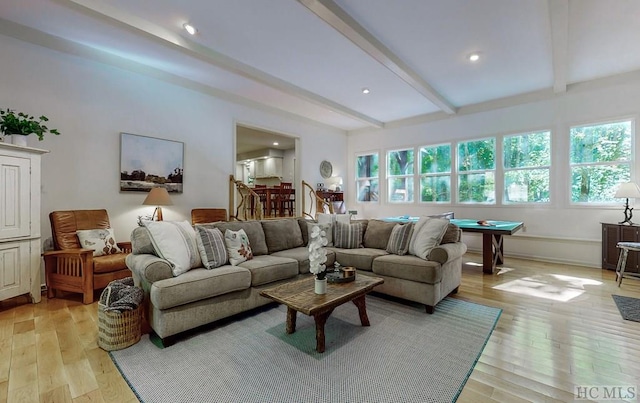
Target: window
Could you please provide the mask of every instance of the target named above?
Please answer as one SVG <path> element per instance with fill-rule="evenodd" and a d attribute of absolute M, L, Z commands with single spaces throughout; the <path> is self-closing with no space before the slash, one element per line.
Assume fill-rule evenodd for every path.
<path fill-rule="evenodd" d="M 413 192 L 414 172 L 414 149 L 405 149 L 403 150 L 388 151 L 387 156 L 387 161 L 388 201 L 392 203 L 413 202 L 414 198 Z"/>
<path fill-rule="evenodd" d="M 446 145 L 428 146 L 420 148 L 420 202 L 451 202 L 451 144 Z"/>
<path fill-rule="evenodd" d="M 505 136 L 503 142 L 504 172 L 504 203 L 546 203 L 550 202 L 549 189 L 550 167 L 551 160 L 550 145 L 551 136 L 549 131 Z"/>
<path fill-rule="evenodd" d="M 632 150 L 632 121 L 624 121 L 604 124 L 574 127 L 570 128 L 570 157 L 571 179 L 571 203 L 607 203 L 615 201 L 614 195 L 619 183 L 630 181 L 631 176 Z"/>
<path fill-rule="evenodd" d="M 457 154 L 458 158 L 458 201 L 462 203 L 495 203 L 495 138 L 484 139 L 458 143 L 458 150 Z"/>
<path fill-rule="evenodd" d="M 378 153 L 373 153 L 356 156 L 356 176 L 357 198 L 357 202 L 377 202 L 379 198 L 379 158 Z"/>

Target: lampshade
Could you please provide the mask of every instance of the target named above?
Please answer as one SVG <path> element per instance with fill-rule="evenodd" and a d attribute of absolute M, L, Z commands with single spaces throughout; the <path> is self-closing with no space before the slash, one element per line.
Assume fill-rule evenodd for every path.
<path fill-rule="evenodd" d="M 154 187 L 149 193 L 145 199 L 142 205 L 164 206 L 173 205 L 167 190 L 162 187 Z"/>
<path fill-rule="evenodd" d="M 640 187 L 636 183 L 630 182 L 620 184 L 620 185 L 616 192 L 614 197 L 619 198 L 640 198 Z"/>
<path fill-rule="evenodd" d="M 156 207 L 152 216 L 152 220 L 157 216 L 158 221 L 162 221 L 163 219 L 161 206 L 173 205 L 166 188 L 160 187 L 154 187 L 149 193 L 143 202 L 143 205 L 152 205 Z"/>

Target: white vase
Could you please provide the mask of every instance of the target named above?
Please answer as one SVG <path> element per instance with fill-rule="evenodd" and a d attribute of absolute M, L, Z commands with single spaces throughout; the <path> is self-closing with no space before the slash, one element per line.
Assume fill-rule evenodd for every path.
<path fill-rule="evenodd" d="M 27 136 L 23 135 L 17 135 L 15 134 L 10 136 L 11 138 L 12 144 L 25 147 L 27 146 Z"/>
<path fill-rule="evenodd" d="M 315 278 L 315 288 L 314 290 L 316 294 L 326 294 L 327 284 L 327 278 L 319 279 Z"/>

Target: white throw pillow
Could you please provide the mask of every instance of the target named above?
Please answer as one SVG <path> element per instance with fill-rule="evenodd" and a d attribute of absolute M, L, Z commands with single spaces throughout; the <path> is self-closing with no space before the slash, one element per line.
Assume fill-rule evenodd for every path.
<path fill-rule="evenodd" d="M 166 260 L 171 264 L 173 275 L 177 276 L 186 272 L 192 268 L 201 267 L 202 263 L 197 245 L 196 234 L 192 226 L 186 221 L 177 222 L 173 221 L 145 221 L 144 225 L 149 231 L 151 241 L 156 251 L 160 257 Z"/>
<path fill-rule="evenodd" d="M 335 233 L 336 223 L 339 222 L 347 224 L 350 224 L 350 215 L 346 214 L 334 214 L 319 213 L 317 216 L 317 224 L 328 225 L 331 227 L 327 230 L 326 228 L 327 234 L 327 239 L 328 243 L 327 246 L 334 246 L 333 239 L 335 239 Z"/>
<path fill-rule="evenodd" d="M 426 260 L 432 249 L 439 245 L 446 231 L 449 224 L 449 220 L 436 218 L 421 217 L 414 227 L 414 229 L 409 246 L 409 253 Z"/>
<path fill-rule="evenodd" d="M 224 234 L 224 238 L 230 263 L 235 266 L 245 261 L 253 259 L 253 256 L 248 237 L 243 229 L 239 229 L 238 231 L 234 231 L 227 229 Z"/>
<path fill-rule="evenodd" d="M 93 255 L 94 257 L 118 253 L 122 252 L 116 242 L 113 229 L 109 228 L 110 229 L 102 229 L 80 230 L 76 231 L 79 240 L 82 248 L 94 250 Z"/>

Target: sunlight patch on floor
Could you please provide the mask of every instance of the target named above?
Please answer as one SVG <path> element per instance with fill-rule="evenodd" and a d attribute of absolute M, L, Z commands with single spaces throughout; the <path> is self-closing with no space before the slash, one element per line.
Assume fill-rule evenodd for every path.
<path fill-rule="evenodd" d="M 603 285 L 601 281 L 556 274 L 541 274 L 515 280 L 492 287 L 494 289 L 542 298 L 565 302 L 577 297 L 585 292 L 584 286 L 589 285 Z"/>

